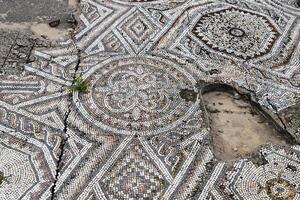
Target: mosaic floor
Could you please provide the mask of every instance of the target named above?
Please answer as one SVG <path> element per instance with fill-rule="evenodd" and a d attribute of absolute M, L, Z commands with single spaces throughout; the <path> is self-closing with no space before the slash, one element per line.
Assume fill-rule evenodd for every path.
<path fill-rule="evenodd" d="M 295 122 L 297 115 L 291 115 L 287 124 L 280 116 L 288 109 L 300 102 L 300 4 L 295 0 L 147 0 L 80 0 L 79 25 L 72 37 L 60 41 L 58 46 L 50 49 L 38 49 L 34 52 L 35 62 L 25 65 L 25 71 L 20 75 L 0 76 L 0 199 L 11 200 L 21 199 L 94 200 L 150 199 L 169 200 L 185 199 L 214 200 L 240 199 L 251 200 L 300 200 L 300 146 L 296 144 L 291 146 L 266 145 L 260 148 L 254 157 L 229 162 L 219 161 L 214 157 L 209 124 L 201 96 L 204 87 L 211 84 L 227 84 L 248 95 L 256 102 L 298 141 L 300 141 L 300 129 Z M 79 78 L 88 85 L 87 92 L 82 92 L 69 89 Z M 194 98 L 184 98 L 180 95 L 184 89 Z"/>

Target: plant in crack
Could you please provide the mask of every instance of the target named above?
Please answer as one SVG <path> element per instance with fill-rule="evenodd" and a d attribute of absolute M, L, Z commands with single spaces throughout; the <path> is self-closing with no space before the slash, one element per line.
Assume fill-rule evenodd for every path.
<path fill-rule="evenodd" d="M 10 176 L 12 175 L 6 176 L 4 176 L 4 173 L 0 171 L 0 185 L 5 181 L 7 183 L 9 183 L 8 178 L 12 177 Z"/>
<path fill-rule="evenodd" d="M 72 85 L 67 88 L 68 91 L 73 92 L 78 91 L 76 92 L 83 93 L 88 93 L 88 84 L 86 80 L 82 80 L 84 79 L 80 76 L 76 78 L 75 79 Z"/>

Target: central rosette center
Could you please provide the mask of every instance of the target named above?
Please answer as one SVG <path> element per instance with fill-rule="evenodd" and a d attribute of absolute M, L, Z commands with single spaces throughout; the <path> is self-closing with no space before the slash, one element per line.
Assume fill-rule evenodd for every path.
<path fill-rule="evenodd" d="M 159 113 L 161 113 L 169 109 L 172 103 L 171 101 L 172 97 L 176 99 L 178 98 L 178 92 L 175 86 L 170 84 L 172 81 L 168 75 L 161 72 L 156 72 L 150 68 L 143 68 L 143 66 L 134 67 L 130 65 L 119 71 L 113 73 L 106 79 L 99 79 L 95 87 L 95 97 L 104 103 L 107 109 L 113 113 L 122 115 L 129 120 L 149 120 Z"/>

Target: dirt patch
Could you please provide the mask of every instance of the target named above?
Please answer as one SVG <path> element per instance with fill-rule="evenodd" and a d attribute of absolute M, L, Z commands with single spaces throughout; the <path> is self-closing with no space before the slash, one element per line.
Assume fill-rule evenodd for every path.
<path fill-rule="evenodd" d="M 68 0 L 69 7 L 77 9 L 76 8 L 78 7 L 79 1 L 80 0 Z"/>
<path fill-rule="evenodd" d="M 8 30 L 25 31 L 29 31 L 33 32 L 36 36 L 41 36 L 50 40 L 57 40 L 68 35 L 70 33 L 71 29 L 62 29 L 50 27 L 48 24 L 40 23 L 0 23 L 0 29 Z"/>
<path fill-rule="evenodd" d="M 210 117 L 213 141 L 215 155 L 218 159 L 225 160 L 231 160 L 240 158 L 254 151 L 259 146 L 267 143 L 285 145 L 286 143 L 285 138 L 274 127 L 269 120 L 257 112 L 250 103 L 241 99 L 239 95 L 235 96 L 226 92 L 211 92 L 203 94 L 203 97 L 206 104 L 207 111 L 210 113 Z"/>
<path fill-rule="evenodd" d="M 64 37 L 70 33 L 70 29 L 69 31 L 64 29 L 59 29 L 51 27 L 47 24 L 35 24 L 30 27 L 30 30 L 37 35 L 43 35 L 47 37 L 51 40 L 57 40 L 62 37 Z"/>

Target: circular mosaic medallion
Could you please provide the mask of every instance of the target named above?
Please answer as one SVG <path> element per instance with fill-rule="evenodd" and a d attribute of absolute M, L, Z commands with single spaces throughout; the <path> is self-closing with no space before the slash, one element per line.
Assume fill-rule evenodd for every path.
<path fill-rule="evenodd" d="M 276 39 L 279 34 L 269 20 L 262 16 L 242 10 L 233 8 L 219 11 L 202 16 L 196 24 L 193 30 L 194 35 L 202 41 L 208 46 L 214 50 L 234 55 L 243 59 L 253 58 L 265 54 L 269 52 Z"/>
<path fill-rule="evenodd" d="M 267 192 L 269 196 L 273 199 L 280 200 L 293 199 L 295 195 L 296 191 L 296 188 L 287 181 L 286 180 L 280 179 L 276 178 L 278 179 L 273 179 L 268 181 L 266 185 L 267 185 Z"/>
<path fill-rule="evenodd" d="M 194 89 L 193 87 L 196 83 L 192 76 L 185 71 L 174 64 L 167 61 L 158 60 L 142 57 L 144 58 L 127 58 L 108 62 L 100 66 L 95 67 L 95 71 L 89 76 L 87 80 L 90 86 L 90 92 L 87 94 L 74 93 L 74 99 L 81 113 L 94 124 L 103 129 L 117 133 L 129 135 L 140 135 L 157 134 L 168 130 L 176 126 L 191 115 L 198 106 L 198 100 L 191 102 L 186 101 L 180 97 L 180 93 L 181 89 Z"/>

